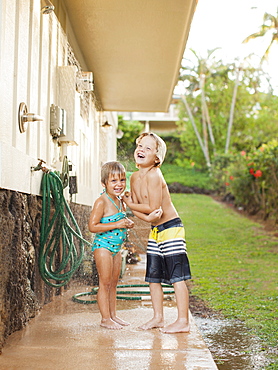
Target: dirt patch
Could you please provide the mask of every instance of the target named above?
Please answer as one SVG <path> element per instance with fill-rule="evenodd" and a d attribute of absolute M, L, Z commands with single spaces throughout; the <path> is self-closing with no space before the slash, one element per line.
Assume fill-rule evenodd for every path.
<path fill-rule="evenodd" d="M 189 187 L 181 184 L 177 182 L 172 182 L 174 183 L 168 184 L 168 188 L 171 194 L 172 193 L 177 193 L 196 194 L 201 194 L 210 195 L 214 193 L 212 190 L 205 189 L 197 187 L 198 186 Z"/>
<path fill-rule="evenodd" d="M 190 294 L 189 307 L 190 310 L 193 316 L 196 316 L 204 318 L 218 317 L 222 317 L 222 315 L 220 313 L 213 310 L 206 306 L 205 302 L 196 296 Z"/>

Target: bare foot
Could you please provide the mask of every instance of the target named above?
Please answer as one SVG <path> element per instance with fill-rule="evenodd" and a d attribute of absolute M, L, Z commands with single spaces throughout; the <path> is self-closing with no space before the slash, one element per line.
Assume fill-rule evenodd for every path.
<path fill-rule="evenodd" d="M 155 328 L 162 328 L 164 325 L 164 321 L 162 318 L 161 320 L 154 318 L 151 319 L 151 320 L 144 324 L 139 327 L 139 329 L 146 330 L 152 329 Z"/>
<path fill-rule="evenodd" d="M 183 319 L 177 319 L 175 322 L 159 330 L 164 333 L 178 333 L 189 332 L 190 330 L 190 326 L 187 320 Z"/>
<path fill-rule="evenodd" d="M 121 319 L 116 316 L 117 317 L 113 317 L 112 320 L 117 323 L 123 326 L 127 326 L 131 324 L 130 323 L 125 321 Z"/>
<path fill-rule="evenodd" d="M 110 319 L 102 319 L 100 325 L 101 326 L 109 329 L 118 330 L 123 328 L 123 326 L 121 325 L 109 318 Z"/>

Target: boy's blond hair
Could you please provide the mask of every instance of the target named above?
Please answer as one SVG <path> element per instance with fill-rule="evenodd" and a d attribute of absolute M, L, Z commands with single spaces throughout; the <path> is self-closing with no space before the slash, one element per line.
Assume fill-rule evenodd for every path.
<path fill-rule="evenodd" d="M 120 162 L 114 161 L 110 161 L 112 162 L 107 162 L 104 164 L 103 165 L 101 169 L 101 183 L 104 185 L 106 185 L 108 181 L 110 173 L 111 175 L 115 175 L 126 176 L 126 173 L 125 168 Z"/>
<path fill-rule="evenodd" d="M 164 160 L 166 154 L 167 148 L 165 143 L 162 138 L 161 138 L 157 135 L 155 133 L 149 132 L 144 132 L 146 133 L 142 133 L 136 140 L 136 144 L 139 144 L 143 137 L 148 136 L 150 136 L 154 138 L 156 142 L 157 146 L 157 151 L 156 155 L 159 161 L 160 162 L 155 162 L 154 166 L 159 167 L 161 166 Z"/>

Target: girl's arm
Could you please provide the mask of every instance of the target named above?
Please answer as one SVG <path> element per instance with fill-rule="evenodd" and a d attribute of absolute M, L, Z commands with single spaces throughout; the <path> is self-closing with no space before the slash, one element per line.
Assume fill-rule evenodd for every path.
<path fill-rule="evenodd" d="M 100 221 L 104 214 L 104 203 L 102 199 L 98 198 L 95 203 L 90 215 L 88 225 L 89 231 L 93 233 L 98 233 L 107 231 L 118 228 L 129 228 L 133 227 L 133 221 L 130 220 L 126 218 L 120 220 L 115 222 L 104 223 L 100 223 Z"/>

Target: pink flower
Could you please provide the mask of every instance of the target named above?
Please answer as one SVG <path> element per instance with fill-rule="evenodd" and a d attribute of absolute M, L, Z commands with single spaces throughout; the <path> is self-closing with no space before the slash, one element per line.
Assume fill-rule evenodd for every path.
<path fill-rule="evenodd" d="M 245 157 L 246 153 L 245 151 L 241 151 L 240 153 L 243 157 L 244 155 Z"/>

